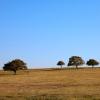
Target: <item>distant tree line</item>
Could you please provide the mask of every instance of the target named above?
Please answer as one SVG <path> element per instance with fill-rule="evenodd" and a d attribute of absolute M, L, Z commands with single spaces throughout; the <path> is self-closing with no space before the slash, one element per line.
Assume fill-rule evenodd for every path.
<path fill-rule="evenodd" d="M 73 57 L 69 58 L 69 62 L 68 62 L 67 66 L 76 66 L 77 69 L 78 67 L 79 66 L 85 64 L 85 62 L 81 57 L 77 56 L 71 56 Z M 92 68 L 97 65 L 99 65 L 99 62 L 97 60 L 93 59 L 89 59 L 86 63 L 86 65 L 91 66 L 92 66 Z M 63 65 L 65 65 L 64 61 L 58 61 L 57 65 L 60 66 L 61 66 L 61 69 Z"/>
<path fill-rule="evenodd" d="M 16 76 L 16 72 L 19 70 L 27 70 L 28 68 L 27 69 L 27 65 L 23 60 L 17 59 L 13 60 L 12 61 L 5 64 L 4 63 L 3 70 L 6 71 L 13 71 Z M 85 62 L 81 57 L 77 56 L 73 56 L 69 58 L 69 62 L 68 62 L 67 66 L 74 66 L 78 69 L 79 66 L 84 64 L 89 65 L 87 66 L 92 66 L 92 68 L 97 65 L 99 65 L 99 62 L 98 61 L 94 59 L 90 59 L 85 63 Z M 58 61 L 57 65 L 62 67 L 61 68 L 61 70 L 64 64 L 65 66 L 65 62 L 63 61 Z"/>

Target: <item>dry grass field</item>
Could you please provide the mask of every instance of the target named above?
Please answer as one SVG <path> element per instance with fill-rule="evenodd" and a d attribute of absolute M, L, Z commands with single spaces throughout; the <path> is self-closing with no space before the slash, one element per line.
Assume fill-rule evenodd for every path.
<path fill-rule="evenodd" d="M 95 69 L 89 68 L 84 68 L 80 69 L 61 69 L 63 70 L 57 69 L 47 69 L 35 70 L 21 71 L 17 72 L 17 75 L 13 75 L 13 72 L 8 72 L 0 71 L 0 100 L 100 100 L 100 69 L 98 68 L 93 68 Z"/>

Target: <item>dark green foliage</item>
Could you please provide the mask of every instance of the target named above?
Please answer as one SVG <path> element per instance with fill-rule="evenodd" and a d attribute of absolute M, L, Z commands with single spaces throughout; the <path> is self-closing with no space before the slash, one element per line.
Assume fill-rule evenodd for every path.
<path fill-rule="evenodd" d="M 81 57 L 77 56 L 71 56 L 73 57 L 69 58 L 68 66 L 76 66 L 77 69 L 79 65 L 83 65 L 85 63 L 83 59 Z"/>
<path fill-rule="evenodd" d="M 16 59 L 12 61 L 5 64 L 4 65 L 3 70 L 6 71 L 13 71 L 16 75 L 16 71 L 19 70 L 26 70 L 27 69 L 26 62 L 25 64 L 22 60 L 18 59 Z"/>
<path fill-rule="evenodd" d="M 60 61 L 56 64 L 59 66 L 61 66 L 61 69 L 63 65 L 64 65 L 66 64 L 62 61 Z"/>
<path fill-rule="evenodd" d="M 89 59 L 89 62 L 88 60 L 86 64 L 89 66 L 95 67 L 93 66 L 98 65 L 99 65 L 99 62 L 94 59 Z"/>

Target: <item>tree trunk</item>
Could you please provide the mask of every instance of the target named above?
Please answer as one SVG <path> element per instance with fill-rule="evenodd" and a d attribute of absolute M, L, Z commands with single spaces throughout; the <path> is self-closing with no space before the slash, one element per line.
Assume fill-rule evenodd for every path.
<path fill-rule="evenodd" d="M 62 70 L 62 66 L 61 64 L 61 68 Z"/>
<path fill-rule="evenodd" d="M 92 68 L 94 68 L 94 65 L 92 65 Z"/>
<path fill-rule="evenodd" d="M 16 70 L 14 70 L 14 75 L 16 75 Z"/>
<path fill-rule="evenodd" d="M 76 69 L 78 69 L 78 65 L 76 65 Z"/>

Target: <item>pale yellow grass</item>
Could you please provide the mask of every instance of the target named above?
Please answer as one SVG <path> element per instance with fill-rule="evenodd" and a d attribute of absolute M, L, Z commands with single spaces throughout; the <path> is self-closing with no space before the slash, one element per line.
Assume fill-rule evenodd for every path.
<path fill-rule="evenodd" d="M 42 70 L 32 70 L 21 72 L 23 71 L 18 72 L 17 75 L 13 75 L 13 73 L 11 72 L 5 72 L 1 71 L 0 74 L 0 96 L 33 96 L 38 95 L 36 96 L 43 95 L 52 95 L 65 96 L 71 98 L 80 98 L 82 97 L 87 98 L 91 97 L 90 98 L 89 100 L 93 98 L 97 98 L 99 100 L 100 98 L 100 69 L 98 68 L 93 68 L 95 69 L 89 68 L 85 68 L 87 69 L 70 69 L 58 70 L 54 69 Z"/>

